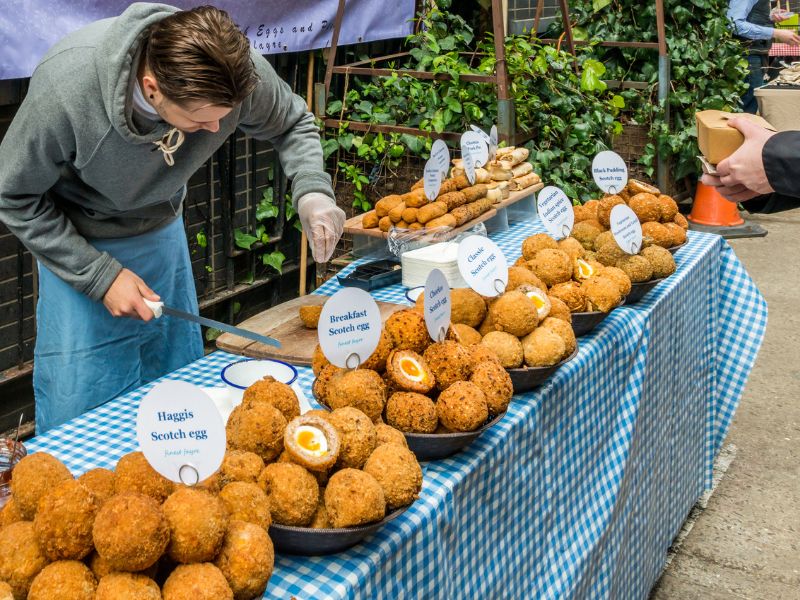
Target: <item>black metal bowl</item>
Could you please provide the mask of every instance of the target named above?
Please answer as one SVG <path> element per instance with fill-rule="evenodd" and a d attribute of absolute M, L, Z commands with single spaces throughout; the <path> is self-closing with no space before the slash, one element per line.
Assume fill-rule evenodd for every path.
<path fill-rule="evenodd" d="M 484 431 L 495 424 L 505 415 L 505 411 L 488 419 L 486 423 L 476 430 L 467 432 L 433 433 L 413 433 L 403 432 L 410 450 L 414 453 L 418 461 L 428 461 L 442 459 L 457 453 L 468 445 Z M 327 410 L 332 410 L 326 403 L 315 395 L 316 401 Z"/>
<path fill-rule="evenodd" d="M 412 433 L 404 432 L 409 448 L 415 455 L 418 461 L 427 461 L 436 460 L 448 457 L 460 451 L 466 447 L 484 431 L 500 421 L 505 414 L 505 411 L 487 420 L 485 424 L 475 431 L 465 432 L 437 433 Z"/>
<path fill-rule="evenodd" d="M 560 367 L 575 358 L 578 353 L 578 346 L 567 358 L 554 365 L 543 367 L 524 367 L 512 369 L 507 369 L 512 381 L 515 394 L 526 392 L 540 385 L 553 373 Z"/>
<path fill-rule="evenodd" d="M 307 556 L 315 556 L 336 553 L 347 549 L 359 543 L 368 536 L 374 533 L 387 523 L 406 511 L 409 507 L 403 507 L 390 513 L 380 521 L 364 525 L 345 528 L 320 529 L 282 525 L 274 523 L 270 524 L 269 535 L 277 552 L 282 553 Z"/>
<path fill-rule="evenodd" d="M 572 313 L 572 328 L 577 338 L 590 332 L 600 324 L 611 312 L 592 311 L 590 312 L 576 312 Z M 626 303 L 626 298 L 623 299 L 612 311 Z"/>
<path fill-rule="evenodd" d="M 675 246 L 669 247 L 668 250 L 670 253 L 674 254 L 688 243 L 688 240 L 683 243 Z"/>
<path fill-rule="evenodd" d="M 666 278 L 657 278 L 644 282 L 632 283 L 631 290 L 625 299 L 626 304 L 634 304 L 640 300 L 651 290 Z"/>

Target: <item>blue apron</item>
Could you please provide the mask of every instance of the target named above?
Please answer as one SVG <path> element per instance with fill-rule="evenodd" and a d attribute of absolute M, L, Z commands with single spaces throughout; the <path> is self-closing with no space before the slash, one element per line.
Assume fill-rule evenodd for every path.
<path fill-rule="evenodd" d="M 200 325 L 168 316 L 146 323 L 137 319 L 112 317 L 103 304 L 77 291 L 40 264 L 39 269 L 39 298 L 37 308 L 37 336 L 34 357 L 33 379 L 36 409 L 36 432 L 40 434 L 93 408 L 204 356 Z M 129 238 L 89 240 L 93 246 L 112 255 L 126 268 L 134 272 L 170 306 L 197 314 L 198 307 L 187 242 L 181 217 L 160 229 Z"/>

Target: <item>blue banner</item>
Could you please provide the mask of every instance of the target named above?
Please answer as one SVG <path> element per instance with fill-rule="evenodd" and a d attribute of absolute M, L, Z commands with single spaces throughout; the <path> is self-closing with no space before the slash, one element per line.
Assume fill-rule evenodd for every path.
<path fill-rule="evenodd" d="M 28 77 L 49 47 L 67 34 L 95 20 L 119 15 L 132 3 L 119 0 L 0 0 L 0 79 Z M 338 0 L 294 0 L 290 2 L 272 0 L 243 2 L 232 0 L 215 0 L 213 4 L 229 13 L 260 53 L 267 54 L 302 51 L 330 46 Z M 403 37 L 411 33 L 415 2 L 411 0 L 348 0 L 343 24 L 339 39 L 341 45 Z M 170 4 L 184 9 L 213 2 L 203 1 L 173 0 Z"/>

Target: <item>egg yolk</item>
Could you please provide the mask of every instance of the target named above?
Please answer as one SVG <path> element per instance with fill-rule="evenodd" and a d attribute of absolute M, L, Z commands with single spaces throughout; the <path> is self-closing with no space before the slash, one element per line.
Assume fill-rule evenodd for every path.
<path fill-rule="evenodd" d="M 316 435 L 312 432 L 307 430 L 299 432 L 297 437 L 297 441 L 298 445 L 305 449 L 310 451 L 314 451 L 318 450 L 320 445 Z"/>
<path fill-rule="evenodd" d="M 416 359 L 410 357 L 400 358 L 399 368 L 401 372 L 412 381 L 419 382 L 423 382 L 427 380 L 426 372 Z"/>
<path fill-rule="evenodd" d="M 401 362 L 403 372 L 411 377 L 418 377 L 422 374 L 419 366 L 416 361 L 410 360 L 405 360 Z"/>
<path fill-rule="evenodd" d="M 325 456 L 328 452 L 328 445 L 327 440 L 323 432 L 319 428 L 303 425 L 298 427 L 294 434 L 294 440 L 298 447 L 307 453 L 313 456 Z"/>
<path fill-rule="evenodd" d="M 588 263 L 582 260 L 578 260 L 577 262 L 579 273 L 582 278 L 588 278 L 593 275 L 594 269 Z"/>
<path fill-rule="evenodd" d="M 534 293 L 532 293 L 528 295 L 538 310 L 542 308 L 544 305 L 544 300 L 538 295 Z"/>

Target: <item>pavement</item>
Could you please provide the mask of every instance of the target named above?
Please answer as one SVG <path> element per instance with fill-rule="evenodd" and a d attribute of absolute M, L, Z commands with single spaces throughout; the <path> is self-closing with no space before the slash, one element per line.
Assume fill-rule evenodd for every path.
<path fill-rule="evenodd" d="M 800 244 L 800 208 L 773 215 L 744 215 L 750 221 L 761 225 L 769 231 L 767 237 L 736 240 L 730 242 L 768 302 L 769 316 L 766 337 L 730 430 L 718 466 L 718 484 L 704 506 L 694 510 L 673 548 L 667 568 L 651 593 L 650 600 L 734 599 L 765 600 L 800 599 L 800 392 L 800 276 L 794 272 Z"/>

